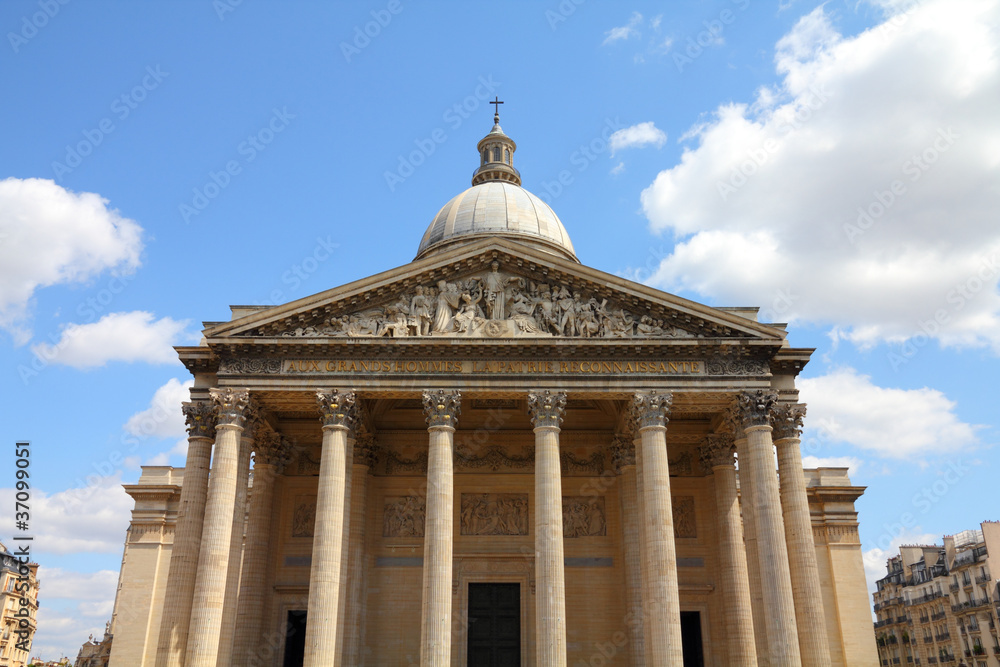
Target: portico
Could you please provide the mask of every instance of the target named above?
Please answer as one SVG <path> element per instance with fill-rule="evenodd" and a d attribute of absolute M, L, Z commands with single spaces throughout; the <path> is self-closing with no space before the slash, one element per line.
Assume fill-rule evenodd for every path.
<path fill-rule="evenodd" d="M 799 435 L 804 414 L 794 382 L 812 351 L 789 346 L 784 326 L 756 321 L 756 309 L 714 309 L 587 267 L 578 261 L 565 229 L 549 207 L 522 188 L 511 158 L 516 147 L 496 121 L 482 142 L 474 186 L 448 202 L 434 218 L 412 263 L 279 307 L 234 306 L 231 321 L 207 323 L 202 345 L 177 349 L 196 382 L 185 410 L 192 438 L 183 483 L 164 484 L 160 533 L 131 535 L 127 550 L 154 546 L 167 584 L 151 594 L 145 619 L 117 631 L 115 665 L 498 665 L 771 665 L 875 665 L 864 644 L 872 626 L 854 610 L 868 608 L 853 502 L 862 492 L 840 470 L 802 471 Z M 146 485 L 128 487 L 139 503 Z"/>

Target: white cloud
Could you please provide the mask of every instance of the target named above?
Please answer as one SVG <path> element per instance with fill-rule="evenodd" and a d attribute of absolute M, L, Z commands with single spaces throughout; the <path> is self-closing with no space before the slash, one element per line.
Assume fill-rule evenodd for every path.
<path fill-rule="evenodd" d="M 648 281 L 664 289 L 692 290 L 722 302 L 768 304 L 782 291 L 794 296 L 781 319 L 840 326 L 842 337 L 862 347 L 885 341 L 900 343 L 922 332 L 948 346 L 991 346 L 1000 354 L 1000 226 L 995 221 L 1000 205 L 1000 98 L 1000 63 L 991 26 L 1000 22 L 1000 0 L 969 3 L 927 0 L 861 34 L 846 38 L 837 33 L 822 6 L 806 16 L 776 46 L 775 64 L 782 83 L 760 91 L 751 102 L 724 105 L 684 136 L 693 143 L 675 166 L 661 172 L 640 197 L 653 231 L 673 233 L 679 241 Z"/>
<path fill-rule="evenodd" d="M 806 469 L 813 469 L 823 467 L 839 467 L 848 468 L 848 475 L 852 478 L 863 463 L 859 458 L 847 456 L 831 457 L 817 457 L 812 455 L 803 457 L 803 467 Z"/>
<path fill-rule="evenodd" d="M 111 313 L 92 324 L 70 324 L 62 330 L 60 339 L 54 344 L 42 343 L 31 346 L 35 355 L 46 362 L 67 365 L 81 370 L 102 366 L 111 361 L 142 362 L 157 364 L 179 364 L 173 345 L 178 344 L 188 323 L 167 317 L 154 321 L 154 314 L 143 311 L 133 311 L 120 313 Z"/>
<path fill-rule="evenodd" d="M 620 161 L 617 165 L 610 170 L 611 174 L 616 176 L 619 175 L 625 171 L 625 163 Z"/>
<path fill-rule="evenodd" d="M 72 554 L 82 552 L 121 554 L 126 529 L 129 524 L 133 500 L 123 489 L 120 472 L 114 472 L 114 466 L 109 460 L 94 463 L 96 474 L 92 473 L 75 488 L 50 495 L 38 489 L 34 490 L 32 498 L 32 526 L 36 553 Z M 14 488 L 2 488 L 0 492 L 0 502 L 5 506 L 14 507 Z"/>
<path fill-rule="evenodd" d="M 642 23 L 643 19 L 642 14 L 634 11 L 628 23 L 625 26 L 615 27 L 608 31 L 602 45 L 606 45 L 621 40 L 626 40 L 632 37 L 638 37 L 640 33 L 636 28 Z"/>
<path fill-rule="evenodd" d="M 609 142 L 610 151 L 613 156 L 617 151 L 629 148 L 641 148 L 652 145 L 659 149 L 668 139 L 666 133 L 656 127 L 652 121 L 648 121 L 615 131 L 611 136 Z"/>
<path fill-rule="evenodd" d="M 190 400 L 189 390 L 193 385 L 193 380 L 181 381 L 172 377 L 167 383 L 157 389 L 152 398 L 148 408 L 133 415 L 124 426 L 126 432 L 141 437 L 168 438 L 186 437 L 185 419 L 181 409 L 181 404 Z"/>
<path fill-rule="evenodd" d="M 869 376 L 861 375 L 851 368 L 841 368 L 821 377 L 799 379 L 800 398 L 808 405 L 807 428 L 820 428 L 826 439 L 846 443 L 886 458 L 906 458 L 960 451 L 977 445 L 976 427 L 960 420 L 954 411 L 956 404 L 939 391 L 925 387 L 911 390 L 881 387 L 873 384 Z"/>
<path fill-rule="evenodd" d="M 140 265 L 142 229 L 135 221 L 122 217 L 118 211 L 108 208 L 108 201 L 93 193 L 75 193 L 62 188 L 51 180 L 7 178 L 0 181 L 0 326 L 13 334 L 18 343 L 25 343 L 31 334 L 24 327 L 36 289 L 59 284 L 84 283 L 108 269 L 129 273 Z"/>

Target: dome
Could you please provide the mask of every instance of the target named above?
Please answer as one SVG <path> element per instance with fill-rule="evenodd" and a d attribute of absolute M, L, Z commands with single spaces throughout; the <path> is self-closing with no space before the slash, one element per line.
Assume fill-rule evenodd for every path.
<path fill-rule="evenodd" d="M 563 225 L 552 209 L 537 196 L 510 182 L 490 181 L 469 188 L 452 199 L 440 210 L 424 234 L 417 253 L 418 260 L 441 248 L 460 242 L 469 242 L 486 237 L 505 236 L 537 245 L 544 250 L 577 261 L 572 243 Z"/>
<path fill-rule="evenodd" d="M 472 187 L 453 198 L 439 211 L 427 229 L 418 248 L 417 260 L 443 248 L 480 239 L 501 236 L 532 244 L 547 252 L 576 261 L 575 251 L 566 230 L 552 209 L 535 195 L 522 188 L 520 174 L 513 166 L 513 156 L 517 144 L 499 127 L 499 116 L 495 113 L 493 129 L 477 144 L 481 164 L 473 174 Z"/>

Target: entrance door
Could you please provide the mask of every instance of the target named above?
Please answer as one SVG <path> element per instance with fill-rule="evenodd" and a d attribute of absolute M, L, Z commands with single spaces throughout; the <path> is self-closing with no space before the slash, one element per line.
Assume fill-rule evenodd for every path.
<path fill-rule="evenodd" d="M 521 658 L 520 639 L 520 583 L 469 583 L 468 616 L 469 620 L 467 665 L 477 667 L 519 667 Z"/>
<path fill-rule="evenodd" d="M 704 667 L 700 618 L 700 612 L 687 612 L 681 611 L 681 625 L 683 660 L 684 667 Z"/>
<path fill-rule="evenodd" d="M 306 610 L 289 610 L 287 616 L 286 635 L 283 667 L 302 667 L 304 662 L 304 654 L 307 614 Z"/>

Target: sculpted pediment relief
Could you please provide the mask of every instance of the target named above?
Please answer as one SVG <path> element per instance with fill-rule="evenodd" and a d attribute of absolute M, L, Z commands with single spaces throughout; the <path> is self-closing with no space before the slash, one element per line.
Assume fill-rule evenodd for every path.
<path fill-rule="evenodd" d="M 262 327 L 243 333 L 258 336 L 375 338 L 434 337 L 500 338 L 528 337 L 627 338 L 665 338 L 698 337 L 703 335 L 667 323 L 633 306 L 627 307 L 606 297 L 601 298 L 557 280 L 541 281 L 500 269 L 499 262 L 493 262 L 488 270 L 396 290 L 380 304 L 297 323 L 294 327 Z"/>

